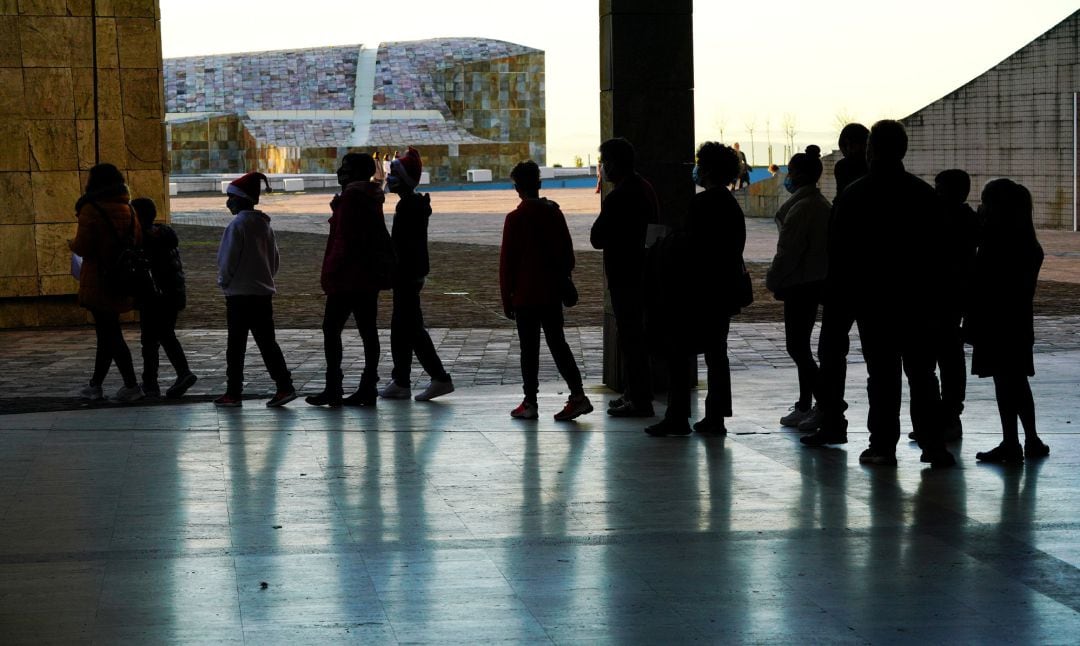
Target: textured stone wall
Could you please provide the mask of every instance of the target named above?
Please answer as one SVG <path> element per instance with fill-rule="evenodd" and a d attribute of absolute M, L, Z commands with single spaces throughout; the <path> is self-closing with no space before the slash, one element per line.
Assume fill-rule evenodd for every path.
<path fill-rule="evenodd" d="M 91 0 L 0 0 L 0 327 L 60 324 L 85 321 L 85 314 L 73 305 L 78 283 L 70 277 L 70 254 L 66 244 L 75 232 L 74 205 L 86 182 L 86 171 L 98 161 L 114 163 L 125 173 L 133 195 L 154 198 L 163 216 L 168 214 L 159 19 L 157 0 L 98 0 L 96 20 L 91 14 Z M 95 58 L 98 99 L 95 107 Z M 97 46 L 93 47 L 96 26 Z"/>

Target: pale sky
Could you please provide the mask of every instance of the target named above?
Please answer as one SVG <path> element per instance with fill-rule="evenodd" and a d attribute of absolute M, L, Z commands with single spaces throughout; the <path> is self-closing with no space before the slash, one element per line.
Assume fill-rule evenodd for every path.
<path fill-rule="evenodd" d="M 782 163 L 786 121 L 794 123 L 796 150 L 814 142 L 826 151 L 834 149 L 840 115 L 868 123 L 883 118 L 901 118 L 972 80 L 1077 10 L 1077 0 L 813 0 L 696 0 L 694 18 L 697 140 L 739 141 L 749 154 L 752 127 L 756 165 L 766 165 L 766 141 L 772 141 L 775 161 Z M 161 0 L 163 56 L 170 57 L 448 37 L 484 37 L 510 41 L 545 50 L 548 163 L 572 164 L 575 155 L 595 160 L 599 142 L 598 3 L 594 0 L 539 0 L 531 2 L 500 0 L 377 2 L 329 0 Z M 664 42 L 643 43 L 642 55 L 664 56 Z"/>

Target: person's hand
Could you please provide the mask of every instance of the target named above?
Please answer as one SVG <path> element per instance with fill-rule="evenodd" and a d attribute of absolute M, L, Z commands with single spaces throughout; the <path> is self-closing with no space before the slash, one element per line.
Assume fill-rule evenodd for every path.
<path fill-rule="evenodd" d="M 514 309 L 504 308 L 504 314 L 507 319 L 511 320 L 515 320 L 515 312 L 512 310 Z"/>

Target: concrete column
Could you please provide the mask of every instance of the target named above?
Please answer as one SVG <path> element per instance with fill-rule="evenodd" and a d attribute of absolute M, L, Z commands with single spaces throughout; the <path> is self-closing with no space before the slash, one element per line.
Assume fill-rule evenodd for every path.
<path fill-rule="evenodd" d="M 601 134 L 603 139 L 620 136 L 630 140 L 636 148 L 638 171 L 654 185 L 660 201 L 662 224 L 679 223 L 685 215 L 694 191 L 690 172 L 694 162 L 694 96 L 692 0 L 600 0 L 600 82 Z M 604 383 L 616 389 L 621 388 L 613 314 L 608 301 L 605 306 L 604 343 Z"/>

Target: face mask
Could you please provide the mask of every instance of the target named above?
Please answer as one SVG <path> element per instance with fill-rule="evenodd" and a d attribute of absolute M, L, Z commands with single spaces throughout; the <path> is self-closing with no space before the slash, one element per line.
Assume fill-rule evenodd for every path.
<path fill-rule="evenodd" d="M 790 175 L 785 178 L 783 184 L 785 189 L 790 193 L 796 192 L 798 187 L 796 187 L 793 180 Z"/>
<path fill-rule="evenodd" d="M 386 177 L 387 190 L 391 192 L 395 192 L 399 188 L 401 184 L 401 179 L 396 176 L 392 174 Z"/>
<path fill-rule="evenodd" d="M 697 186 L 703 186 L 701 183 L 699 171 L 699 166 L 695 165 L 692 170 L 692 177 L 693 183 Z"/>

